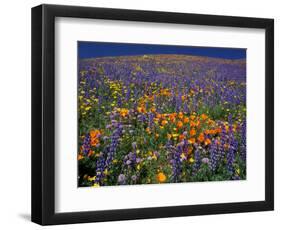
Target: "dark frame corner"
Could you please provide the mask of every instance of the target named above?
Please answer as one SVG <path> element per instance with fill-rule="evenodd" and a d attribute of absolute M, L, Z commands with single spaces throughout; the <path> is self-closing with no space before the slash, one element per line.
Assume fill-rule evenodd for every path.
<path fill-rule="evenodd" d="M 102 8 L 68 6 L 52 5 L 41 5 L 32 8 L 32 221 L 42 225 L 63 224 L 121 220 L 199 215 L 244 212 L 274 210 L 274 205 L 274 85 L 274 19 L 269 19 L 192 14 L 130 10 Z M 54 79 L 54 39 L 55 33 L 54 29 L 55 17 L 64 17 L 121 20 L 132 21 L 166 23 L 222 26 L 265 29 L 266 35 L 266 53 L 265 57 L 266 71 L 265 69 L 266 83 L 266 157 L 265 164 L 266 168 L 265 183 L 265 201 L 216 204 L 148 208 L 82 212 L 66 213 L 55 213 L 54 156 L 54 133 L 55 128 L 54 123 L 55 120 L 54 115 L 55 110 L 54 105 L 55 100 L 54 87 L 55 82 Z"/>

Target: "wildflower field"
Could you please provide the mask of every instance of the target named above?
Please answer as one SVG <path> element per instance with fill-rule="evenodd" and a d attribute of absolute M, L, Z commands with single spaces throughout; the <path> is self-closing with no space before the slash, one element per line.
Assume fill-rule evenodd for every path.
<path fill-rule="evenodd" d="M 78 89 L 78 186 L 99 186 L 122 185 L 209 181 L 240 180 L 246 179 L 246 59 L 235 60 L 183 55 L 153 55 L 103 57 L 79 60 Z"/>

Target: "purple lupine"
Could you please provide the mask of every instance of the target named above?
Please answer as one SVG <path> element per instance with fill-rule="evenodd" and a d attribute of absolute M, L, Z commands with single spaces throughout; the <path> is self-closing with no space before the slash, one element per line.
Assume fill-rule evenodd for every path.
<path fill-rule="evenodd" d="M 87 156 L 88 155 L 91 148 L 91 140 L 90 135 L 91 134 L 87 133 L 84 138 L 82 146 L 82 152 L 84 156 Z"/>
<path fill-rule="evenodd" d="M 194 161 L 193 169 L 196 171 L 200 168 L 201 162 L 201 160 L 200 151 L 198 147 L 195 149 L 194 156 L 195 163 Z"/>
<path fill-rule="evenodd" d="M 225 152 L 224 146 L 228 144 L 228 136 L 225 126 L 222 124 L 220 124 L 222 131 L 220 137 L 220 143 L 218 147 L 218 154 L 221 159 L 225 157 L 226 153 Z M 219 158 L 218 160 L 220 160 Z"/>
<path fill-rule="evenodd" d="M 149 112 L 148 115 L 148 126 L 151 127 L 153 126 L 153 122 L 154 120 L 155 114 L 151 112 Z"/>
<path fill-rule="evenodd" d="M 246 121 L 244 120 L 241 127 L 241 136 L 240 151 L 241 158 L 245 163 L 246 161 Z"/>
<path fill-rule="evenodd" d="M 186 113 L 186 115 L 189 111 L 188 107 L 187 102 L 185 102 L 183 108 L 184 113 Z"/>
<path fill-rule="evenodd" d="M 101 185 L 102 183 L 102 181 L 105 175 L 104 176 L 104 172 L 106 167 L 106 162 L 105 155 L 101 152 L 96 164 L 96 177 L 94 181 L 95 184 L 97 184 Z"/>
<path fill-rule="evenodd" d="M 111 139 L 111 142 L 109 146 L 108 147 L 107 157 L 106 162 L 106 166 L 109 167 L 111 166 L 111 163 L 114 158 L 119 142 L 119 140 L 122 134 L 123 126 L 120 124 L 115 122 L 114 124 L 115 128 L 113 131 L 113 132 L 110 139 Z"/>
<path fill-rule="evenodd" d="M 181 110 L 182 100 L 182 94 L 183 93 L 179 92 L 176 98 L 176 112 L 179 112 Z"/>
<path fill-rule="evenodd" d="M 126 101 L 129 101 L 130 100 L 131 92 L 130 88 L 128 87 L 125 98 Z"/>
<path fill-rule="evenodd" d="M 234 173 L 234 166 L 233 166 L 235 159 L 235 155 L 237 151 L 238 147 L 238 143 L 236 139 L 235 138 L 233 133 L 230 134 L 229 143 L 229 148 L 227 154 L 227 168 L 228 172 L 231 174 L 231 177 Z"/>
<path fill-rule="evenodd" d="M 179 145 L 175 148 L 177 149 L 173 149 L 172 154 L 172 161 L 171 159 L 172 167 L 172 180 L 173 182 L 177 182 L 179 181 L 179 177 L 181 173 L 182 169 L 181 157 L 180 156 L 183 150 L 181 145 Z"/>
<path fill-rule="evenodd" d="M 119 96 L 117 100 L 117 103 L 118 107 L 122 107 L 122 98 Z"/>
<path fill-rule="evenodd" d="M 210 151 L 210 165 L 209 163 L 210 168 L 213 172 L 217 169 L 218 165 L 219 157 L 218 145 L 218 141 L 214 141 L 211 145 L 210 148 L 209 153 Z"/>

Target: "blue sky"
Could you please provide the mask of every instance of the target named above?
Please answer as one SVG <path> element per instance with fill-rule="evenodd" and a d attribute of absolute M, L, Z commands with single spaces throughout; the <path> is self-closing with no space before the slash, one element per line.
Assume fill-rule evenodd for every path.
<path fill-rule="evenodd" d="M 156 54 L 182 54 L 200 56 L 204 56 L 220 58 L 233 59 L 237 59 L 246 58 L 246 49 L 230 48 L 201 47 L 189 46 L 158 45 L 144 44 L 120 43 L 94 42 L 90 42 L 78 41 L 78 58 L 90 58 L 112 56 L 129 56 L 133 55 Z"/>

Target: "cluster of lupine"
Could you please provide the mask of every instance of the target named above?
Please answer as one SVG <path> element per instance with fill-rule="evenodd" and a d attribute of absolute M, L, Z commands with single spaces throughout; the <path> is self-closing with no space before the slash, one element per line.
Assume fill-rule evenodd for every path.
<path fill-rule="evenodd" d="M 180 55 L 146 55 L 142 56 L 96 58 L 79 61 L 79 143 L 78 156 L 79 168 L 78 182 L 79 186 L 94 186 L 161 183 L 207 181 L 237 180 L 246 178 L 246 65 L 245 60 L 229 60 Z"/>

